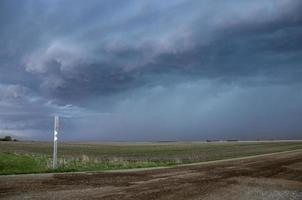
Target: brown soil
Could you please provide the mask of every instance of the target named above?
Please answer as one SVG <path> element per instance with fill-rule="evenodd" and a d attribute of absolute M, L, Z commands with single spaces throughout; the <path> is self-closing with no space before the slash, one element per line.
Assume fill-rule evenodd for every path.
<path fill-rule="evenodd" d="M 222 162 L 202 164 L 169 168 L 137 171 L 103 172 L 79 173 L 48 174 L 30 175 L 0 176 L 0 198 L 7 199 L 101 199 L 105 200 L 110 199 L 122 200 L 135 199 L 141 199 L 145 200 L 152 199 L 171 199 L 175 200 L 180 199 L 189 199 L 196 200 L 201 199 L 210 200 L 225 199 L 223 200 L 250 199 L 262 199 L 285 200 L 289 199 L 298 200 L 302 200 L 302 150 L 290 152 L 238 160 L 231 160 Z"/>

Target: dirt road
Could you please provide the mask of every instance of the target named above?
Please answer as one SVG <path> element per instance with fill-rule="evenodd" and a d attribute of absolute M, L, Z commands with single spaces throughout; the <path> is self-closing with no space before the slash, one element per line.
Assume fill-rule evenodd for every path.
<path fill-rule="evenodd" d="M 141 199 L 145 200 L 152 199 L 174 199 L 172 200 L 184 199 L 199 200 L 197 199 L 213 200 L 224 199 L 222 200 L 250 199 L 297 200 L 302 200 L 302 151 L 296 151 L 237 160 L 231 160 L 220 162 L 170 168 L 159 169 L 140 171 L 116 172 L 94 173 L 75 173 L 32 175 L 6 176 L 0 176 L 0 199 L 101 199 L 105 200 L 112 199 L 122 200 L 135 199 Z"/>

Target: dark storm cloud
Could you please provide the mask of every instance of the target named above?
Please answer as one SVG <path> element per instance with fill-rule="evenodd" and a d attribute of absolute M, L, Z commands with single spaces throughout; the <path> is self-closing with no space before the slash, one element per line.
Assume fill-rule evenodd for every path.
<path fill-rule="evenodd" d="M 91 138 L 155 139 L 162 134 L 163 139 L 172 138 L 189 139 L 211 137 L 229 137 L 254 138 L 263 132 L 273 137 L 272 133 L 277 131 L 279 138 L 283 137 L 282 132 L 288 130 L 294 132 L 289 137 L 294 138 L 302 128 L 297 122 L 302 107 L 299 102 L 301 98 L 302 26 L 301 2 L 297 0 L 215 1 L 186 1 L 182 0 L 166 1 L 67 1 L 1 1 L 0 10 L 0 82 L 1 86 L 0 107 L 1 114 L 0 120 L 3 131 L 25 132 L 33 137 L 46 138 L 40 133 L 51 128 L 50 117 L 57 113 L 64 116 L 66 132 L 73 132 L 73 136 L 66 135 L 66 140 L 75 137 L 82 138 L 81 131 L 88 130 Z M 275 105 L 277 110 L 269 109 L 268 105 Z M 96 124 L 102 124 L 98 128 L 88 129 Z M 282 124 L 282 119 L 292 119 L 292 122 L 286 121 Z M 295 100 L 290 104 L 286 98 Z M 285 115 L 281 119 L 275 115 Z M 277 97 L 281 102 L 274 102 Z M 255 131 L 255 136 L 248 135 Z M 250 106 L 256 109 L 250 110 Z"/>

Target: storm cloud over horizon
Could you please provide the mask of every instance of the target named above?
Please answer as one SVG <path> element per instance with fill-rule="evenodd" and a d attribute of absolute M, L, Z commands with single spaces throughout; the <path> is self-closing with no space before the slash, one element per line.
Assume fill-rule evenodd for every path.
<path fill-rule="evenodd" d="M 51 139 L 52 116 L 57 115 L 61 116 L 61 138 L 65 140 L 181 140 L 210 139 L 302 139 L 302 4 L 301 0 L 248 0 L 236 1 L 186 0 L 154 1 L 93 0 L 87 1 L 51 0 L 2 0 L 0 4 L 0 136 L 10 134 L 20 138 L 35 139 Z"/>

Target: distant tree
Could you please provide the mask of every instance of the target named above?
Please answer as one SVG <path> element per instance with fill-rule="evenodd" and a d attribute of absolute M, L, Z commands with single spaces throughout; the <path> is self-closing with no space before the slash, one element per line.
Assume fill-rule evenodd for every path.
<path fill-rule="evenodd" d="M 11 136 L 6 136 L 1 140 L 4 141 L 12 141 L 13 140 Z"/>

